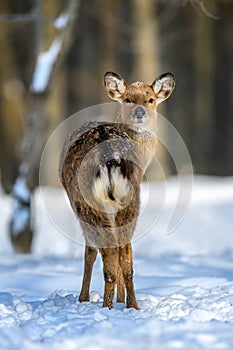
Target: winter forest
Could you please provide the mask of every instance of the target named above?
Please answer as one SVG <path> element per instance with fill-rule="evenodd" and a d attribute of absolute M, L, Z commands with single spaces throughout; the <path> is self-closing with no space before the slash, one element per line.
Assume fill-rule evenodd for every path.
<path fill-rule="evenodd" d="M 194 350 L 199 349 L 232 349 L 233 301 L 233 245 L 232 241 L 233 185 L 233 39 L 233 0 L 28 0 L 1 0 L 0 5 L 0 255 L 1 282 L 0 291 L 0 347 L 5 350 L 24 349 L 119 349 L 125 347 L 132 349 Z M 158 149 L 152 162 L 147 169 L 141 185 L 141 202 L 140 213 L 132 242 L 134 259 L 135 290 L 140 310 L 135 310 L 115 301 L 113 309 L 102 308 L 104 289 L 103 266 L 99 255 L 94 268 L 90 291 L 90 302 L 79 302 L 83 269 L 84 242 L 81 228 L 70 207 L 62 189 L 58 174 L 59 156 L 66 137 L 83 123 L 99 119 L 110 122 L 115 110 L 104 88 L 103 79 L 106 71 L 118 72 L 128 83 L 140 81 L 150 84 L 163 72 L 173 72 L 176 85 L 171 97 L 158 107 L 159 116 Z"/>

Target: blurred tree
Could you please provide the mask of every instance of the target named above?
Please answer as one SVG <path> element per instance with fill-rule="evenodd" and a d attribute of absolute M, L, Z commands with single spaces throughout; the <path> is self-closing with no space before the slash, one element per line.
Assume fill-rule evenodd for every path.
<path fill-rule="evenodd" d="M 215 40 L 215 68 L 213 72 L 214 77 L 213 108 L 214 112 L 213 119 L 213 130 L 209 153 L 210 155 L 210 161 L 209 166 L 206 172 L 218 175 L 233 175 L 233 101 L 232 97 L 233 89 L 233 42 L 232 38 L 233 28 L 233 0 L 223 0 L 218 2 L 218 10 L 220 14 L 220 20 L 215 22 L 214 34 Z"/>
<path fill-rule="evenodd" d="M 214 95 L 214 74 L 216 57 L 215 53 L 214 30 L 216 22 L 212 17 L 200 16 L 195 16 L 194 48 L 195 80 L 195 126 L 193 130 L 194 137 L 193 140 L 193 158 L 194 162 L 198 161 L 200 172 L 204 173 L 208 171 L 209 162 L 206 158 L 209 156 L 208 152 L 209 152 L 211 141 L 213 135 Z M 200 145 L 204 152 L 199 151 Z M 213 0 L 212 7 L 215 1 Z"/>
<path fill-rule="evenodd" d="M 46 124 L 45 108 L 49 92 L 61 62 L 66 54 L 71 42 L 73 25 L 77 11 L 78 2 L 75 0 L 68 0 L 64 11 L 60 13 L 58 17 L 50 17 L 50 27 L 46 27 L 43 22 L 47 22 L 48 18 L 43 17 L 43 13 L 50 10 L 51 15 L 56 14 L 57 10 L 62 8 L 59 3 L 51 2 L 49 4 L 40 0 L 35 0 L 29 14 L 22 15 L 13 13 L 9 20 L 25 21 L 25 15 L 29 21 L 33 23 L 33 50 L 28 47 L 29 43 L 24 44 L 22 36 L 14 36 L 14 44 L 19 47 L 19 51 L 24 47 L 23 55 L 19 56 L 22 58 L 25 55 L 30 57 L 33 51 L 34 57 L 33 62 L 35 62 L 31 75 L 29 75 L 29 81 L 25 80 L 26 117 L 26 121 L 23 140 L 21 148 L 19 166 L 16 179 L 12 189 L 12 193 L 14 200 L 14 204 L 10 222 L 10 234 L 13 245 L 16 250 L 23 253 L 30 252 L 33 235 L 31 204 L 33 190 L 38 185 L 38 169 L 41 152 L 45 139 L 44 133 Z M 26 75 L 22 74 L 22 80 L 26 78 Z M 13 10 L 9 4 L 10 12 Z"/>
<path fill-rule="evenodd" d="M 129 81 L 139 79 L 150 83 L 155 76 L 165 71 L 171 71 L 175 73 L 177 84 L 173 96 L 163 106 L 167 109 L 160 110 L 171 121 L 183 138 L 190 152 L 196 173 L 223 175 L 233 174 L 233 138 L 232 71 L 233 53 L 232 36 L 233 0 L 128 0 L 87 0 L 83 1 L 67 0 L 52 1 L 38 0 L 13 1 L 3 0 L 0 4 L 0 48 L 2 53 L 0 57 L 0 163 L 2 182 L 6 191 L 11 191 L 14 182 L 13 192 L 15 197 L 19 196 L 18 191 L 24 188 L 22 200 L 26 208 L 31 208 L 31 193 L 37 182 L 37 172 L 41 149 L 47 134 L 58 124 L 61 119 L 85 107 L 102 102 L 109 102 L 102 85 L 103 74 L 108 70 L 115 70 Z M 36 74 L 52 52 L 56 52 L 52 66 L 45 64 L 48 71 L 48 80 L 41 91 L 35 88 Z M 162 164 L 167 174 L 176 172 L 173 162 L 167 162 L 162 149 Z M 72 3 L 74 7 L 70 19 L 71 26 L 64 26 L 64 15 Z M 157 179 L 157 168 L 150 168 L 148 174 L 149 179 Z M 74 16 L 79 4 L 79 19 L 76 23 Z M 59 48 L 59 39 L 68 44 Z M 58 68 L 65 56 L 63 69 Z M 26 212 L 19 216 L 30 219 Z M 15 200 L 15 209 L 19 208 L 19 201 Z M 22 147 L 18 145 L 23 137 Z M 51 179 L 51 169 L 47 171 Z"/>
<path fill-rule="evenodd" d="M 134 60 L 132 76 L 136 79 L 141 80 L 149 84 L 153 82 L 154 80 L 161 72 L 162 67 L 159 46 L 159 27 L 158 4 L 158 0 L 146 0 L 148 1 L 132 0 L 133 8 L 133 38 Z M 152 162 L 147 170 L 146 175 L 147 179 L 150 180 L 161 179 L 165 174 L 168 175 L 169 173 L 168 165 L 166 161 L 167 159 L 166 151 L 161 142 L 158 142 L 158 146 L 156 152 L 156 157 L 159 162 L 153 161 Z M 162 164 L 164 174 L 162 174 L 157 170 L 158 162 Z M 163 134 L 162 139 L 166 138 L 164 129 L 159 131 Z M 162 105 L 163 110 L 159 107 L 160 112 L 165 111 Z"/>
<path fill-rule="evenodd" d="M 134 65 L 133 74 L 134 78 L 139 79 L 148 83 L 152 83 L 154 79 L 161 69 L 161 65 L 159 52 L 158 45 L 159 41 L 158 32 L 157 9 L 157 5 L 155 0 L 140 1 L 141 0 L 133 0 L 133 25 L 132 23 L 134 29 L 133 34 L 133 46 L 135 55 L 134 58 Z"/>

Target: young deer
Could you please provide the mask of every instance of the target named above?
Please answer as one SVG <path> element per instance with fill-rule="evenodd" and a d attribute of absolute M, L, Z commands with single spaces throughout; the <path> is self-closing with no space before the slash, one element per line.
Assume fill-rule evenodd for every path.
<path fill-rule="evenodd" d="M 121 110 L 116 123 L 107 123 L 100 122 L 87 124 L 72 133 L 66 142 L 60 160 L 60 178 L 69 198 L 73 210 L 79 219 L 86 242 L 84 272 L 81 292 L 78 301 L 89 301 L 89 290 L 93 266 L 98 250 L 102 256 L 105 285 L 103 307 L 113 308 L 114 288 L 117 283 L 117 302 L 125 302 L 125 288 L 127 295 L 127 308 L 138 308 L 135 296 L 133 280 L 133 266 L 131 240 L 139 212 L 140 198 L 140 181 L 153 156 L 156 146 L 156 108 L 158 104 L 170 96 L 175 86 L 173 73 L 166 73 L 160 76 L 149 86 L 139 81 L 129 85 L 117 74 L 112 72 L 107 72 L 104 77 L 104 85 L 109 97 L 121 103 Z"/>

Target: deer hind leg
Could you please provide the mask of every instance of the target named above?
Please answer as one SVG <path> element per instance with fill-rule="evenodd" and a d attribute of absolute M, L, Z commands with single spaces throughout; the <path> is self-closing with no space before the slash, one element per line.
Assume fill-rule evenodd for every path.
<path fill-rule="evenodd" d="M 110 310 L 113 306 L 114 290 L 118 275 L 119 257 L 119 250 L 118 246 L 113 248 L 104 248 L 100 249 L 100 252 L 102 256 L 103 264 L 103 268 L 105 284 L 103 307 L 108 307 Z"/>
<path fill-rule="evenodd" d="M 117 302 L 122 303 L 126 302 L 125 301 L 125 285 L 123 276 L 121 267 L 119 262 L 118 270 L 117 285 Z"/>
<path fill-rule="evenodd" d="M 135 295 L 133 279 L 133 267 L 132 254 L 132 250 L 131 243 L 129 243 L 122 247 L 120 247 L 119 253 L 120 257 L 119 262 L 120 260 L 120 265 L 122 270 L 122 274 L 123 276 L 127 294 L 127 298 L 126 307 L 129 308 L 134 307 L 132 308 L 139 309 L 136 299 Z"/>
<path fill-rule="evenodd" d="M 84 272 L 81 292 L 79 296 L 79 301 L 82 302 L 89 301 L 89 293 L 91 278 L 94 262 L 95 262 L 97 254 L 97 250 L 96 249 L 89 246 L 86 246 L 85 249 L 85 255 Z"/>

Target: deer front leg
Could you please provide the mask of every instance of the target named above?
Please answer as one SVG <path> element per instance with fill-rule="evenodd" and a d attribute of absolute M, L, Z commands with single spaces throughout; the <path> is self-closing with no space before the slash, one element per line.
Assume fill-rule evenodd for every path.
<path fill-rule="evenodd" d="M 110 310 L 113 306 L 114 290 L 116 282 L 117 282 L 118 271 L 119 261 L 119 250 L 118 246 L 113 248 L 104 248 L 100 249 L 100 252 L 102 256 L 103 264 L 103 268 L 105 284 L 103 307 L 108 307 Z"/>
<path fill-rule="evenodd" d="M 124 280 L 121 267 L 119 262 L 118 270 L 117 287 L 117 302 L 122 303 L 126 302 L 125 301 L 125 287 Z"/>
<path fill-rule="evenodd" d="M 136 299 L 135 295 L 133 279 L 133 267 L 132 254 L 132 250 L 131 243 L 129 243 L 122 247 L 121 246 L 119 252 L 120 260 L 119 258 L 120 263 L 127 293 L 127 300 L 126 307 L 129 308 L 134 307 L 132 308 L 139 309 Z"/>
<path fill-rule="evenodd" d="M 97 250 L 96 249 L 89 246 L 86 246 L 85 249 L 85 255 L 84 272 L 81 292 L 79 296 L 79 301 L 82 302 L 89 301 L 89 292 L 91 279 L 94 262 L 95 262 L 97 254 Z"/>

